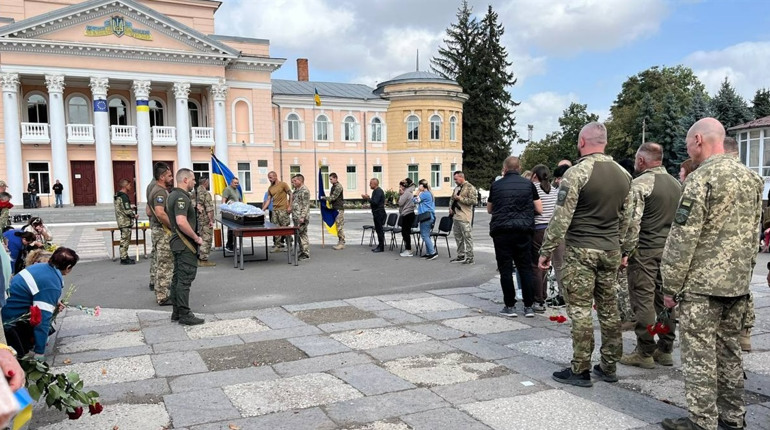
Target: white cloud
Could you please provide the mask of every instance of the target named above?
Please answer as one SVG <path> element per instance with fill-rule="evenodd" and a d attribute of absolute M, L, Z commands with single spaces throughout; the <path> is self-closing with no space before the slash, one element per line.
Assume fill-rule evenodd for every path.
<path fill-rule="evenodd" d="M 740 95 L 750 102 L 758 88 L 770 88 L 770 42 L 743 42 L 720 50 L 708 51 L 698 51 L 689 55 L 683 60 L 684 64 L 692 68 L 711 95 L 715 95 L 726 76 Z"/>

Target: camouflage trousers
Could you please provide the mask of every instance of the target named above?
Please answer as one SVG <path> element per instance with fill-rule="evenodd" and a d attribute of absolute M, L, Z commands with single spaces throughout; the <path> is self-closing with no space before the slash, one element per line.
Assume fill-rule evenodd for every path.
<path fill-rule="evenodd" d="M 756 318 L 755 313 L 754 304 L 753 293 L 749 292 L 748 300 L 746 307 L 746 311 L 743 322 L 743 328 L 748 329 L 754 327 Z"/>
<path fill-rule="evenodd" d="M 345 244 L 344 221 L 344 210 L 339 210 L 335 222 L 337 227 L 337 231 L 338 243 L 343 245 Z"/>
<path fill-rule="evenodd" d="M 291 219 L 289 214 L 287 210 L 279 209 L 273 209 L 272 215 L 271 222 L 279 226 L 287 226 L 291 225 Z M 273 242 L 275 247 L 282 247 L 286 246 L 286 240 L 284 236 L 273 236 Z"/>
<path fill-rule="evenodd" d="M 737 297 L 718 297 L 686 293 L 679 305 L 680 311 L 680 330 L 682 359 L 685 381 L 685 393 L 690 420 L 706 429 L 717 429 L 717 421 L 720 417 L 727 422 L 742 423 L 745 415 L 743 367 L 739 337 L 748 300 L 747 296 Z"/>
<path fill-rule="evenodd" d="M 552 255 L 552 263 L 556 277 L 556 281 L 558 285 L 558 294 L 564 298 L 565 303 L 567 299 L 563 283 L 563 279 L 564 257 L 566 246 L 563 241 L 559 246 L 557 246 Z"/>
<path fill-rule="evenodd" d="M 629 286 L 628 273 L 626 268 L 621 268 L 618 270 L 616 290 L 619 314 L 621 322 L 627 322 L 636 321 L 636 317 L 633 310 L 630 300 L 630 290 Z"/>
<path fill-rule="evenodd" d="M 169 297 L 171 284 L 173 275 L 173 266 L 174 258 L 170 248 L 170 238 L 171 234 L 166 232 L 162 226 L 152 227 L 152 235 L 155 269 L 154 273 L 155 277 L 155 291 L 157 303 Z"/>
<path fill-rule="evenodd" d="M 131 227 L 123 227 L 119 229 L 121 233 L 120 246 L 120 258 L 123 260 L 129 258 L 128 251 L 130 243 L 131 237 Z"/>
<path fill-rule="evenodd" d="M 298 217 L 292 216 L 294 225 L 298 227 L 299 247 L 299 256 L 309 256 L 309 244 L 308 231 L 309 219 L 305 219 L 305 223 L 300 224 Z"/>
<path fill-rule="evenodd" d="M 457 246 L 457 258 L 463 258 L 471 260 L 474 260 L 473 245 L 473 240 L 470 222 L 455 220 L 453 224 L 454 235 Z"/>
<path fill-rule="evenodd" d="M 213 235 L 213 228 L 209 226 L 207 222 L 203 221 L 199 221 L 202 225 L 198 229 L 198 234 L 202 239 L 203 243 L 199 247 L 198 259 L 202 260 L 208 260 L 210 253 L 212 245 Z"/>
<path fill-rule="evenodd" d="M 664 311 L 663 295 L 661 291 L 663 282 L 660 267 L 663 252 L 663 248 L 656 249 L 639 249 L 629 258 L 628 273 L 628 280 L 630 288 L 631 302 L 636 319 L 635 332 L 637 339 L 636 351 L 640 354 L 649 358 L 658 349 L 665 353 L 671 353 L 674 348 L 676 321 L 672 314 L 663 322 L 671 329 L 669 334 L 658 334 L 658 340 L 656 345 L 654 336 L 648 332 L 647 326 L 656 322 L 657 316 Z"/>
<path fill-rule="evenodd" d="M 577 374 L 591 369 L 591 357 L 595 346 L 592 313 L 592 306 L 595 301 L 602 339 L 600 350 L 603 369 L 609 372 L 615 372 L 617 362 L 622 356 L 622 341 L 616 294 L 617 273 L 621 260 L 620 250 L 605 251 L 567 246 L 563 271 L 563 282 L 567 300 L 567 312 L 572 321 L 573 358 L 571 362 L 573 371 Z"/>
<path fill-rule="evenodd" d="M 155 255 L 156 255 L 154 247 L 154 241 L 153 239 L 153 243 L 151 246 L 151 252 L 149 258 L 150 264 L 150 268 L 149 272 L 150 276 L 150 282 L 148 283 L 154 287 L 156 279 L 155 276 L 156 266 L 156 262 Z"/>

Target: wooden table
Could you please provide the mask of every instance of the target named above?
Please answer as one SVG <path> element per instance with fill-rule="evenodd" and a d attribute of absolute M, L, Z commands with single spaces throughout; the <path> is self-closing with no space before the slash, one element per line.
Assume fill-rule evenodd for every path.
<path fill-rule="evenodd" d="M 115 260 L 115 247 L 120 247 L 120 239 L 115 240 L 114 233 L 121 230 L 117 227 L 103 227 L 101 228 L 96 228 L 96 231 L 107 231 L 111 232 L 112 246 L 112 259 Z M 133 240 L 131 240 L 131 244 L 139 245 L 139 244 L 143 245 L 144 249 L 144 257 L 147 258 L 146 245 L 147 244 L 146 237 L 146 230 L 151 228 L 148 226 L 139 226 L 138 229 L 142 231 L 142 239 L 137 238 Z M 132 232 L 136 231 L 137 227 L 133 226 L 131 228 Z"/>
<path fill-rule="evenodd" d="M 220 217 L 216 221 L 231 231 L 235 239 L 233 254 L 234 268 L 240 268 L 240 270 L 244 270 L 243 238 L 252 238 L 252 254 L 253 252 L 253 237 L 265 237 L 265 259 L 253 259 L 247 261 L 264 261 L 269 258 L 268 241 L 268 237 L 277 236 L 289 236 L 293 238 L 291 248 L 287 254 L 287 258 L 288 264 L 298 265 L 298 227 L 290 226 L 279 226 L 266 221 L 263 226 L 247 225 L 243 225 Z M 225 235 L 224 228 L 221 235 Z M 221 243 L 225 243 L 224 236 Z"/>

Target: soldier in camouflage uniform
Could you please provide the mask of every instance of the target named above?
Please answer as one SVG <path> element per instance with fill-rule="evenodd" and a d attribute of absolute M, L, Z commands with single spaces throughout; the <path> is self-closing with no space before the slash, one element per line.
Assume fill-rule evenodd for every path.
<path fill-rule="evenodd" d="M 211 249 L 213 236 L 214 214 L 214 204 L 213 199 L 208 190 L 209 184 L 209 180 L 208 176 L 201 176 L 199 185 L 196 191 L 195 197 L 197 201 L 196 207 L 197 213 L 197 234 L 202 238 L 203 242 L 198 251 L 198 266 L 205 267 L 211 267 L 216 266 L 216 263 L 209 261 L 209 257 Z"/>
<path fill-rule="evenodd" d="M 634 352 L 623 356 L 620 363 L 650 369 L 655 367 L 655 363 L 671 367 L 673 363 L 671 354 L 675 338 L 675 320 L 667 317 L 662 323 L 669 327 L 669 333 L 658 333 L 657 345 L 654 336 L 648 332 L 647 327 L 656 323 L 656 316 L 664 311 L 660 265 L 665 244 L 681 193 L 681 184 L 662 167 L 663 149 L 658 143 L 646 142 L 637 151 L 635 162 L 635 171 L 638 175 L 632 183 L 633 205 L 633 213 L 624 244 L 628 265 L 628 281 L 630 285 L 631 301 L 637 319 L 635 329 L 637 344 Z"/>
<path fill-rule="evenodd" d="M 131 205 L 128 193 L 131 191 L 132 183 L 126 179 L 120 179 L 119 184 L 120 189 L 116 194 L 114 198 L 114 204 L 117 223 L 121 233 L 120 246 L 120 263 L 124 265 L 135 264 L 135 260 L 129 257 L 128 252 L 131 236 L 131 229 L 134 224 L 134 220 L 139 217 Z"/>
<path fill-rule="evenodd" d="M 168 306 L 172 305 L 169 292 L 173 274 L 173 255 L 171 251 L 169 242 L 171 237 L 170 222 L 165 209 L 169 190 L 173 185 L 173 175 L 167 164 L 158 167 L 159 162 L 154 170 L 157 182 L 150 192 L 148 203 L 152 215 L 150 219 L 152 233 L 153 249 L 155 256 L 155 291 L 157 303 L 162 306 Z"/>
<path fill-rule="evenodd" d="M 149 287 L 150 291 L 154 291 L 155 281 L 156 262 L 155 253 L 154 243 L 151 247 L 151 251 L 149 259 L 150 263 L 149 275 L 150 275 Z M 146 214 L 150 223 L 149 222 L 151 228 L 152 226 L 151 220 L 152 218 L 150 191 L 151 192 L 155 186 L 157 182 L 154 176 L 146 188 Z M 159 163 L 154 166 L 154 168 L 157 168 Z M 164 162 L 163 165 L 167 165 Z"/>
<path fill-rule="evenodd" d="M 744 379 L 739 340 L 747 305 L 750 282 L 757 255 L 756 230 L 761 218 L 763 181 L 759 175 L 745 167 L 733 156 L 724 154 L 723 142 L 725 131 L 721 123 L 713 118 L 705 118 L 696 122 L 689 130 L 686 139 L 686 149 L 698 168 L 687 177 L 662 258 L 663 291 L 666 306 L 673 307 L 678 301 L 682 357 L 685 380 L 685 392 L 689 417 L 663 420 L 662 427 L 669 430 L 693 429 L 745 428 Z"/>
<path fill-rule="evenodd" d="M 616 291 L 619 315 L 623 330 L 629 330 L 633 328 L 637 320 L 632 307 L 630 296 L 628 274 L 627 270 L 625 266 L 621 266 L 618 271 Z"/>
<path fill-rule="evenodd" d="M 309 252 L 308 226 L 309 224 L 310 195 L 309 189 L 304 184 L 304 176 L 299 174 L 292 177 L 292 184 L 294 187 L 292 202 L 292 216 L 294 225 L 298 227 L 299 245 L 300 247 L 298 259 L 302 260 L 310 259 Z"/>
<path fill-rule="evenodd" d="M 577 164 L 566 172 L 559 186 L 555 211 L 547 229 L 540 252 L 539 266 L 543 270 L 549 270 L 551 254 L 563 239 L 567 242 L 563 278 L 567 301 L 567 311 L 572 321 L 573 358 L 571 366 L 553 374 L 553 379 L 559 382 L 584 387 L 592 386 L 590 371 L 594 340 L 592 314 L 592 306 L 595 301 L 602 336 L 601 361 L 592 371 L 601 379 L 608 382 L 617 382 L 616 365 L 622 354 L 622 343 L 616 293 L 617 274 L 621 261 L 622 234 L 626 231 L 630 216 L 630 175 L 603 152 L 607 142 L 606 129 L 602 123 L 592 122 L 583 127 L 579 135 L 578 150 L 582 157 Z"/>
<path fill-rule="evenodd" d="M 338 181 L 338 177 L 336 173 L 331 173 L 329 176 L 330 183 L 332 184 L 328 195 L 325 200 L 331 204 L 331 208 L 338 211 L 338 214 L 335 220 L 337 227 L 338 244 L 332 247 L 335 250 L 340 250 L 344 249 L 345 245 L 344 220 L 344 198 L 343 187 Z"/>
<path fill-rule="evenodd" d="M 277 173 L 273 171 L 268 173 L 268 179 L 271 185 L 268 189 L 268 199 L 262 203 L 262 210 L 266 212 L 272 202 L 273 209 L 271 222 L 279 226 L 287 226 L 291 225 L 292 192 L 288 184 L 278 180 Z M 282 236 L 273 236 L 274 247 L 272 252 L 282 252 L 287 250 L 286 243 L 286 237 Z"/>
<path fill-rule="evenodd" d="M 477 202 L 477 192 L 475 188 L 471 183 L 466 181 L 463 171 L 456 171 L 453 175 L 456 185 L 451 198 L 450 213 L 454 220 L 453 225 L 454 235 L 457 246 L 457 257 L 449 261 L 451 263 L 474 264 L 473 240 L 471 223 L 473 216 L 474 207 Z"/>

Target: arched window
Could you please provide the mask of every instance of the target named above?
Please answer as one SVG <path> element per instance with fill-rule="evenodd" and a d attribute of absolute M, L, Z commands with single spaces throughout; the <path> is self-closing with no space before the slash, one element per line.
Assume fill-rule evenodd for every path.
<path fill-rule="evenodd" d="M 156 126 L 164 126 L 164 107 L 162 103 L 158 100 L 149 100 L 148 104 L 149 106 L 149 111 L 150 123 L 151 127 Z"/>
<path fill-rule="evenodd" d="M 406 124 L 407 122 L 407 140 L 414 141 L 419 140 L 419 127 L 420 119 L 415 115 L 410 115 L 407 119 Z"/>
<path fill-rule="evenodd" d="M 329 140 L 329 121 L 326 115 L 320 114 L 316 119 L 315 127 L 316 135 L 316 141 L 325 141 Z"/>
<path fill-rule="evenodd" d="M 382 133 L 383 132 L 382 127 L 382 122 L 380 118 L 375 117 L 371 121 L 371 142 L 382 142 L 383 138 Z"/>
<path fill-rule="evenodd" d="M 71 97 L 68 101 L 67 106 L 68 122 L 71 124 L 89 124 L 91 123 L 89 111 L 89 104 L 85 97 L 77 95 Z"/>
<path fill-rule="evenodd" d="M 290 113 L 287 118 L 287 140 L 300 140 L 300 119 L 298 115 L 294 113 Z"/>
<path fill-rule="evenodd" d="M 454 115 L 450 118 L 449 125 L 450 141 L 456 141 L 457 139 L 456 131 L 457 123 L 457 119 Z"/>
<path fill-rule="evenodd" d="M 343 141 L 358 141 L 357 134 L 357 124 L 355 118 L 351 116 L 347 116 L 344 120 L 343 125 Z"/>
<path fill-rule="evenodd" d="M 190 127 L 199 127 L 200 121 L 199 111 L 200 112 L 198 105 L 194 102 L 188 99 L 188 109 L 189 115 Z"/>
<path fill-rule="evenodd" d="M 430 133 L 431 131 L 430 138 L 432 140 L 441 140 L 441 120 L 440 116 L 436 115 L 432 115 L 430 118 Z"/>
<path fill-rule="evenodd" d="M 122 99 L 116 97 L 109 100 L 109 111 L 110 125 L 128 125 L 128 117 L 127 106 L 126 102 Z"/>
<path fill-rule="evenodd" d="M 28 121 L 32 123 L 48 123 L 48 118 L 47 101 L 42 95 L 34 94 L 28 97 L 27 101 Z"/>

